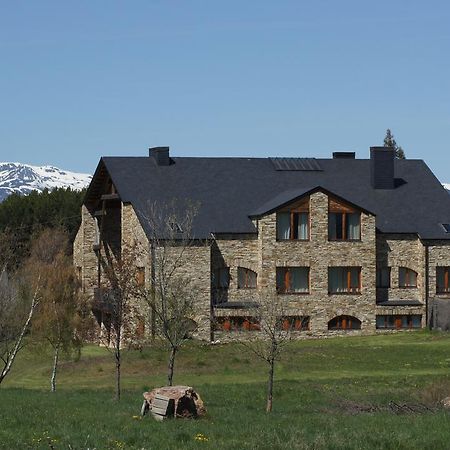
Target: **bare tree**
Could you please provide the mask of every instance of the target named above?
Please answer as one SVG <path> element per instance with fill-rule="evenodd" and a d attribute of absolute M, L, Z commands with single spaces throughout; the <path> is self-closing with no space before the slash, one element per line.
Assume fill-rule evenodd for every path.
<path fill-rule="evenodd" d="M 44 230 L 35 244 L 35 257 L 41 266 L 43 283 L 42 298 L 34 321 L 32 325 L 32 333 L 34 341 L 50 344 L 53 352 L 53 361 L 50 384 L 52 393 L 56 391 L 56 381 L 59 359 L 61 351 L 68 353 L 73 350 L 79 350 L 81 342 L 82 317 L 80 313 L 81 301 L 78 284 L 71 259 L 68 253 L 69 240 L 66 232 L 60 229 L 54 230 Z"/>
<path fill-rule="evenodd" d="M 0 357 L 2 367 L 0 373 L 0 385 L 10 371 L 17 355 L 24 346 L 24 338 L 29 329 L 33 317 L 40 300 L 42 286 L 39 268 L 32 274 L 29 271 L 31 262 L 29 260 L 22 272 L 15 272 L 13 277 L 9 277 L 8 270 L 10 261 L 9 258 L 14 252 L 7 244 L 13 242 L 4 232 L 0 237 L 0 246 L 3 250 L 0 256 Z"/>
<path fill-rule="evenodd" d="M 193 237 L 193 222 L 199 208 L 189 201 L 175 200 L 168 204 L 151 204 L 145 217 L 148 223 L 148 228 L 151 232 L 150 240 L 152 273 L 150 286 L 141 290 L 141 294 L 148 307 L 155 333 L 164 341 L 169 350 L 168 371 L 167 378 L 169 387 L 173 384 L 174 369 L 176 356 L 186 338 L 195 330 L 196 325 L 193 319 L 195 310 L 195 290 L 192 284 L 191 278 L 185 271 L 186 264 L 190 256 L 189 248 L 197 244 Z"/>
<path fill-rule="evenodd" d="M 104 316 L 108 319 L 101 325 L 105 328 L 100 335 L 100 340 L 114 356 L 116 376 L 116 400 L 120 400 L 121 394 L 121 378 L 122 350 L 125 345 L 131 345 L 139 334 L 135 323 L 138 309 L 137 298 L 138 287 L 136 260 L 136 248 L 124 247 L 117 258 L 110 258 L 102 263 L 105 275 L 99 294 Z"/>
<path fill-rule="evenodd" d="M 241 343 L 252 352 L 260 359 L 268 364 L 267 396 L 266 411 L 268 413 L 272 412 L 273 400 L 274 374 L 276 363 L 280 358 L 292 336 L 292 330 L 296 329 L 300 329 L 306 325 L 307 318 L 290 316 L 286 315 L 286 309 L 282 300 L 278 299 L 276 295 L 271 295 L 268 293 L 261 293 L 257 303 L 248 309 L 249 317 L 247 319 L 253 323 L 252 330 L 259 328 L 259 331 L 248 331 L 242 334 Z"/>

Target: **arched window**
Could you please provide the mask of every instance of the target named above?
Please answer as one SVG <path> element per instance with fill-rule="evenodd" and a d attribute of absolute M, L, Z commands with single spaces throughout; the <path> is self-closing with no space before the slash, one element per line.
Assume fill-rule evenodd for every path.
<path fill-rule="evenodd" d="M 238 267 L 238 288 L 256 288 L 257 286 L 257 273 L 247 268 L 242 267 Z"/>
<path fill-rule="evenodd" d="M 405 267 L 400 267 L 399 270 L 399 287 L 402 288 L 416 288 L 417 286 L 417 277 L 418 273 L 413 270 Z"/>
<path fill-rule="evenodd" d="M 328 330 L 357 330 L 361 329 L 361 321 L 355 317 L 351 316 L 343 315 L 342 316 L 338 316 L 334 318 L 328 322 Z"/>

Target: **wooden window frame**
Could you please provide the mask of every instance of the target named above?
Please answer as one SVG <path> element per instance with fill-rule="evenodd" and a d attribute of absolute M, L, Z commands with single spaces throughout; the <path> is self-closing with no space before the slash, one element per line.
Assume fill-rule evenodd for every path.
<path fill-rule="evenodd" d="M 450 294 L 450 267 L 448 266 L 437 266 L 436 269 L 436 294 Z M 438 284 L 438 270 L 443 270 L 444 272 L 444 289 L 442 290 Z"/>
<path fill-rule="evenodd" d="M 253 317 L 249 316 L 227 316 L 225 317 L 217 317 L 215 327 L 216 331 L 233 332 L 248 331 L 250 332 L 255 331 L 260 331 L 261 329 L 259 322 Z"/>
<path fill-rule="evenodd" d="M 276 267 L 276 273 L 279 270 L 283 270 L 286 271 L 283 276 L 283 282 L 284 286 L 283 290 L 279 290 L 278 286 L 276 286 L 277 294 L 282 295 L 309 295 L 311 287 L 310 288 L 311 275 L 311 271 L 309 266 L 283 266 L 281 267 Z M 287 284 L 290 284 L 290 269 L 308 269 L 308 292 L 298 292 L 287 290 L 286 289 Z M 278 280 L 278 273 L 276 274 L 276 280 Z"/>
<path fill-rule="evenodd" d="M 421 329 L 423 326 L 413 326 L 413 317 L 420 317 L 420 323 L 422 323 L 422 314 L 396 314 L 392 315 L 386 314 L 376 315 L 376 328 L 381 330 L 385 329 L 390 330 L 397 330 L 404 329 L 402 330 L 413 329 Z M 379 328 L 378 323 L 378 318 L 382 317 L 384 321 L 384 326 Z M 394 323 L 391 327 L 388 323 L 388 318 L 393 318 Z M 407 321 L 408 325 L 405 327 L 403 325 L 403 317 L 407 317 Z"/>
<path fill-rule="evenodd" d="M 329 291 L 328 294 L 331 295 L 360 295 L 362 292 L 362 267 L 358 266 L 331 266 L 327 269 L 341 269 L 346 269 L 347 271 L 346 275 L 347 281 L 347 290 L 344 292 L 339 292 Z M 351 286 L 351 269 L 358 269 L 358 286 L 356 292 Z"/>
<path fill-rule="evenodd" d="M 306 242 L 311 240 L 311 226 L 310 203 L 310 199 L 309 197 L 300 201 L 288 208 L 281 209 L 277 212 L 276 225 L 276 231 L 277 241 L 289 241 L 293 240 Z M 306 239 L 294 238 L 294 231 L 295 215 L 306 214 L 307 214 L 308 231 L 308 235 Z M 278 213 L 290 213 L 290 237 L 287 239 L 278 239 Z"/>
<path fill-rule="evenodd" d="M 398 285 L 400 289 L 417 289 L 418 287 L 418 276 L 419 274 L 415 271 L 414 270 L 407 267 L 403 266 L 399 267 L 399 276 Z M 402 269 L 405 270 L 405 285 L 401 285 L 400 282 L 400 274 Z M 410 282 L 411 272 L 415 274 L 415 285 L 411 285 Z"/>
<path fill-rule="evenodd" d="M 258 280 L 257 281 L 258 276 L 257 272 L 245 267 L 239 266 L 238 269 L 238 289 L 255 289 L 257 288 Z M 249 285 L 250 275 L 254 273 L 255 279 L 255 286 L 251 286 Z M 241 285 L 239 283 L 241 278 L 240 276 L 240 271 L 244 272 L 245 281 L 243 286 L 239 286 Z"/>
<path fill-rule="evenodd" d="M 308 331 L 310 330 L 310 316 L 285 316 L 281 317 L 280 324 L 282 330 L 285 331 L 297 332 Z"/>
<path fill-rule="evenodd" d="M 357 317 L 346 315 L 342 315 L 332 318 L 328 323 L 328 331 L 344 331 L 361 330 L 362 323 Z M 330 325 L 334 320 L 340 326 L 336 327 L 331 327 Z M 355 323 L 357 325 L 356 328 L 352 327 L 352 323 Z"/>
<path fill-rule="evenodd" d="M 333 242 L 360 242 L 362 238 L 362 230 L 361 211 L 354 208 L 333 198 L 329 198 L 328 211 L 328 221 L 331 214 L 342 214 L 342 238 L 331 238 L 328 230 L 328 241 Z M 350 214 L 359 214 L 359 226 L 360 226 L 358 239 L 347 239 L 347 216 Z"/>

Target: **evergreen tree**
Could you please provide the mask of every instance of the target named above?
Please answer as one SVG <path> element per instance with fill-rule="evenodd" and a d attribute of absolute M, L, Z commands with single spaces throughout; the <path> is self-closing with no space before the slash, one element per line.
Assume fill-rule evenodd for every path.
<path fill-rule="evenodd" d="M 81 222 L 81 206 L 86 190 L 78 191 L 67 188 L 57 188 L 50 191 L 46 189 L 42 192 L 33 191 L 28 195 L 12 194 L 0 203 L 0 233 L 7 232 L 14 237 L 17 242 L 16 249 L 16 263 L 19 264 L 29 255 L 32 239 L 45 228 L 52 228 L 61 227 L 68 233 L 69 241 L 73 242 Z"/>
<path fill-rule="evenodd" d="M 386 135 L 384 139 L 384 146 L 386 147 L 390 147 L 395 149 L 396 157 L 398 159 L 405 159 L 405 155 L 404 151 L 401 146 L 398 146 L 390 129 L 386 129 Z"/>

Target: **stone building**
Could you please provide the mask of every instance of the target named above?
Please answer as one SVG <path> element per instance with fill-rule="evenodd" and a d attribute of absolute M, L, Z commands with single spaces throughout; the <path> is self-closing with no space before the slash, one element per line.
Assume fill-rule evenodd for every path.
<path fill-rule="evenodd" d="M 101 286 L 102 264 L 106 257 L 118 258 L 125 245 L 138 244 L 140 249 L 135 261 L 143 283 L 148 284 L 152 281 L 151 236 L 146 211 L 150 202 L 164 203 L 185 199 L 197 202 L 199 206 L 192 232 L 195 245 L 190 246 L 183 263 L 184 275 L 189 278 L 196 295 L 198 336 L 205 339 L 215 338 L 226 339 L 243 330 L 258 331 L 258 325 L 249 314 L 249 305 L 253 305 L 262 293 L 284 303 L 286 312 L 282 325 L 301 335 L 321 336 L 354 333 L 374 333 L 378 330 L 414 329 L 433 325 L 439 318 L 439 307 L 450 302 L 450 196 L 422 160 L 397 160 L 393 149 L 372 146 L 369 159 L 356 159 L 353 152 L 335 152 L 330 159 L 300 158 L 215 158 L 171 157 L 168 147 L 151 148 L 147 157 L 104 157 L 100 161 L 82 206 L 82 222 L 74 244 L 74 260 L 85 292 L 93 296 Z M 95 302 L 97 319 L 103 321 L 101 307 Z"/>

